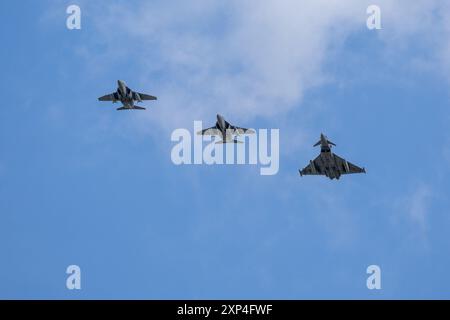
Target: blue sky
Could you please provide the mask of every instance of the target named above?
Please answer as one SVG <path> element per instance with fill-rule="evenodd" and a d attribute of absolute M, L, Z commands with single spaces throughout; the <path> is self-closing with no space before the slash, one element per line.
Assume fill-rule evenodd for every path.
<path fill-rule="evenodd" d="M 382 11 L 382 30 L 370 31 L 365 27 L 367 2 L 350 0 L 326 5 L 320 1 L 213 2 L 209 1 L 113 1 L 77 2 L 82 11 L 82 29 L 70 31 L 65 28 L 67 1 L 2 2 L 1 11 L 1 64 L 0 153 L 0 298 L 64 298 L 184 299 L 243 298 L 308 299 L 450 298 L 449 213 L 450 139 L 449 82 L 450 58 L 448 6 L 437 1 L 378 1 Z M 177 128 L 192 129 L 194 119 L 211 125 L 217 112 L 243 127 L 280 128 L 280 171 L 274 176 L 260 176 L 258 166 L 176 166 L 171 163 L 171 131 Z M 299 177 L 297 172 L 318 154 L 313 146 L 322 131 L 337 145 L 334 152 L 367 169 L 367 175 L 347 176 L 337 182 L 319 177 Z M 99 96 L 114 91 L 117 79 L 125 80 L 131 88 L 159 96 L 144 112 L 115 112 L 116 105 L 96 101 Z M 65 286 L 67 265 L 78 264 L 82 271 L 82 291 L 68 291 Z M 366 268 L 373 263 L 382 269 L 382 291 L 366 289 Z"/>

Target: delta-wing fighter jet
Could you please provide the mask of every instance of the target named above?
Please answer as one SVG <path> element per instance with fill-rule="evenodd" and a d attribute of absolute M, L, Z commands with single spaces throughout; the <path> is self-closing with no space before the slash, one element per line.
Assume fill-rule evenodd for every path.
<path fill-rule="evenodd" d="M 235 135 L 248 134 L 253 134 L 256 132 L 253 130 L 234 126 L 229 123 L 219 114 L 217 114 L 217 120 L 215 126 L 205 129 L 196 133 L 199 135 L 217 135 L 222 137 L 222 141 L 216 142 L 217 143 L 243 143 L 234 138 Z"/>
<path fill-rule="evenodd" d="M 116 110 L 129 110 L 134 109 L 141 110 L 145 110 L 145 108 L 140 106 L 134 105 L 135 101 L 140 102 L 147 100 L 157 100 L 157 97 L 146 94 L 133 91 L 127 87 L 124 81 L 118 80 L 118 88 L 116 92 L 103 96 L 98 99 L 100 101 L 111 101 L 115 104 L 118 100 L 124 105 Z"/>
<path fill-rule="evenodd" d="M 325 135 L 321 134 L 320 140 L 313 146 L 315 147 L 321 145 L 321 152 L 319 156 L 313 160 L 311 160 L 309 165 L 304 168 L 303 170 L 299 170 L 300 176 L 307 175 L 324 175 L 331 179 L 339 179 L 341 175 L 345 174 L 360 173 L 366 173 L 365 169 L 357 166 L 336 155 L 331 152 L 331 146 L 336 146 L 333 142 L 329 141 Z"/>

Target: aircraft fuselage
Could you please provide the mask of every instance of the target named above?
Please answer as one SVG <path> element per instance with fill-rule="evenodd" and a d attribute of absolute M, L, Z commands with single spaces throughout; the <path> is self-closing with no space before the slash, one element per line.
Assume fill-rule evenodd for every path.
<path fill-rule="evenodd" d="M 118 88 L 116 93 L 119 99 L 125 108 L 130 108 L 130 109 L 134 107 L 134 101 L 132 92 L 126 85 L 124 81 L 118 80 Z"/>
<path fill-rule="evenodd" d="M 332 179 L 337 178 L 335 179 L 340 179 L 341 173 L 339 170 L 338 165 L 335 160 L 334 154 L 331 151 L 329 147 L 328 146 L 328 150 L 323 150 L 322 148 L 320 155 L 320 159 L 324 168 L 324 173 L 328 178 Z"/>
<path fill-rule="evenodd" d="M 228 136 L 227 135 L 226 131 L 230 128 L 230 126 L 220 114 L 217 114 L 217 119 L 216 126 L 219 131 L 220 129 L 220 131 L 222 135 L 222 139 L 226 139 L 224 137 Z"/>

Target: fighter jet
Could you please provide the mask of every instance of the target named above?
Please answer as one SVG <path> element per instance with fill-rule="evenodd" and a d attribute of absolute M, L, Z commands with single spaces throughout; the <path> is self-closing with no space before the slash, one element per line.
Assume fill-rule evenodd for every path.
<path fill-rule="evenodd" d="M 218 135 L 222 137 L 222 141 L 216 142 L 216 144 L 221 143 L 243 143 L 233 138 L 234 135 L 247 134 L 254 134 L 255 130 L 243 128 L 232 125 L 226 121 L 225 121 L 224 117 L 217 113 L 217 120 L 215 126 L 205 129 L 196 133 L 199 135 Z"/>
<path fill-rule="evenodd" d="M 315 147 L 321 145 L 321 152 L 319 156 L 315 159 L 310 161 L 310 164 L 303 169 L 304 170 L 299 170 L 300 176 L 307 175 L 324 175 L 331 179 L 339 179 L 342 174 L 362 173 L 366 172 L 364 168 L 361 168 L 332 153 L 331 150 L 331 146 L 336 146 L 333 142 L 329 141 L 325 135 L 321 134 L 320 140 L 313 146 Z"/>
<path fill-rule="evenodd" d="M 147 100 L 156 100 L 157 97 L 145 94 L 132 91 L 131 89 L 127 87 L 124 81 L 118 80 L 118 88 L 116 92 L 98 98 L 99 101 L 111 101 L 115 104 L 118 100 L 124 105 L 116 110 L 130 110 L 132 109 L 145 110 L 146 108 L 139 106 L 134 105 L 135 101 L 140 102 Z"/>

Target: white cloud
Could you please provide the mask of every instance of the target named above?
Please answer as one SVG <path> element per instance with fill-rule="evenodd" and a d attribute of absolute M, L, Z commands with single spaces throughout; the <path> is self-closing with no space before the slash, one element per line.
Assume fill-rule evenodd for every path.
<path fill-rule="evenodd" d="M 393 64 L 399 61 L 406 64 L 420 72 L 432 72 L 450 80 L 448 74 L 450 67 L 450 3 L 446 1 L 434 0 L 421 0 L 411 1 L 403 0 L 399 1 L 381 0 L 379 2 L 382 8 L 383 25 L 384 31 L 380 33 L 380 37 L 386 45 L 385 54 Z"/>
<path fill-rule="evenodd" d="M 127 2 L 104 5 L 90 2 L 85 3 L 87 14 L 98 16 L 91 27 L 96 29 L 91 42 L 99 45 L 79 49 L 79 55 L 85 57 L 93 74 L 104 73 L 118 65 L 123 66 L 128 59 L 133 59 L 137 70 L 133 85 L 138 81 L 139 88 L 146 88 L 159 97 L 155 110 L 136 118 L 140 128 L 157 128 L 164 131 L 181 126 L 190 128 L 194 119 L 214 120 L 215 113 L 222 113 L 233 121 L 246 125 L 256 118 L 287 117 L 292 110 L 300 107 L 305 92 L 329 81 L 340 82 L 324 68 L 329 62 L 340 63 L 333 57 L 344 46 L 346 38 L 357 32 L 374 32 L 366 29 L 366 8 L 372 1 L 349 0 L 279 1 L 216 1 L 194 0 L 190 1 L 174 1 L 138 2 L 131 5 Z M 448 15 L 440 11 L 436 19 L 436 11 L 446 7 L 438 1 L 395 1 L 382 0 L 374 2 L 381 6 L 383 31 L 379 33 L 391 56 L 404 53 L 404 49 L 426 40 L 433 57 L 446 56 L 442 53 L 450 47 L 434 40 L 448 38 L 450 27 Z M 423 57 L 422 63 L 430 63 L 428 57 Z M 422 62 L 416 60 L 413 65 L 419 67 Z M 283 128 L 286 132 L 297 131 L 290 128 Z M 444 59 L 437 59 L 438 64 L 443 63 Z"/>
<path fill-rule="evenodd" d="M 431 193 L 430 187 L 425 186 L 421 186 L 417 188 L 411 196 L 410 201 L 408 205 L 408 215 L 412 222 L 419 226 L 424 232 L 426 228 L 426 221 L 428 209 L 428 201 L 430 197 Z"/>
<path fill-rule="evenodd" d="M 433 194 L 431 187 L 425 184 L 421 184 L 413 190 L 402 197 L 396 202 L 395 209 L 397 213 L 395 216 L 396 224 L 409 229 L 411 237 L 415 240 L 420 240 L 421 245 L 426 245 L 428 240 L 429 222 L 430 207 Z"/>
<path fill-rule="evenodd" d="M 146 2 L 136 6 L 114 5 L 108 8 L 104 18 L 97 21 L 98 38 L 103 39 L 105 50 L 95 61 L 97 68 L 110 68 L 111 60 L 124 58 L 127 54 L 141 65 L 141 81 L 146 87 L 155 88 L 161 98 L 159 103 L 164 110 L 157 121 L 167 124 L 180 123 L 185 116 L 201 118 L 220 112 L 241 119 L 250 119 L 257 116 L 268 117 L 284 115 L 299 105 L 306 90 L 327 81 L 328 75 L 324 67 L 324 62 L 333 50 L 341 46 L 346 36 L 359 25 L 365 25 L 365 7 L 355 0 L 347 1 L 316 1 L 302 2 L 292 1 L 231 1 L 226 4 L 208 1 L 194 1 L 187 3 L 183 1 L 150 3 Z M 164 74 L 162 83 L 150 83 L 146 79 L 157 71 Z M 126 39 L 127 44 L 137 44 L 134 48 L 138 54 L 133 54 L 128 46 L 122 47 L 120 39 Z M 82 49 L 82 53 L 89 57 L 93 54 Z"/>

